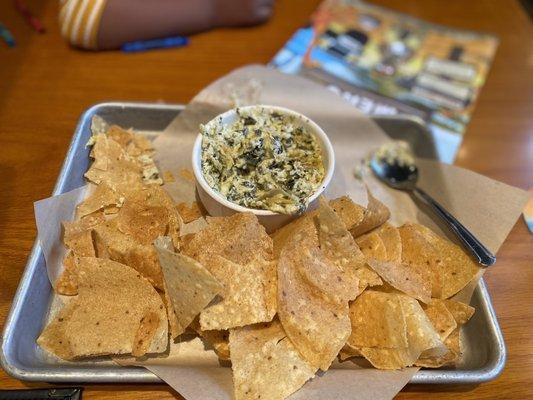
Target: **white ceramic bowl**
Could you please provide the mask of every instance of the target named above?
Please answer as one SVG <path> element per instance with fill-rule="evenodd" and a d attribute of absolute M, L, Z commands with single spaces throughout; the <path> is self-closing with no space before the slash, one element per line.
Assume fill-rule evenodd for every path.
<path fill-rule="evenodd" d="M 197 136 L 193 149 L 192 158 L 193 169 L 196 180 L 199 197 L 205 208 L 211 216 L 227 216 L 239 212 L 250 212 L 256 215 L 260 223 L 266 228 L 267 232 L 272 232 L 298 216 L 277 213 L 267 210 L 247 208 L 227 200 L 225 197 L 209 186 L 203 175 L 201 163 L 202 159 L 202 133 Z M 309 200 L 308 210 L 317 207 L 319 197 L 331 181 L 333 175 L 335 162 L 333 148 L 325 132 L 315 123 L 301 114 L 286 108 L 267 105 L 255 105 L 238 108 L 242 110 L 248 110 L 256 108 L 262 108 L 271 112 L 276 112 L 280 114 L 294 116 L 301 121 L 301 125 L 316 137 L 321 147 L 325 173 L 323 181 Z M 206 124 L 207 127 L 220 124 L 225 125 L 235 122 L 238 117 L 235 108 L 219 115 Z"/>

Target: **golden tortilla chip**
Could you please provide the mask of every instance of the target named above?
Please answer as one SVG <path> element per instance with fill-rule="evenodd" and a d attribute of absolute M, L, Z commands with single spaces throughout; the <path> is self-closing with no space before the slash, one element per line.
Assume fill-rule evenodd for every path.
<path fill-rule="evenodd" d="M 63 229 L 63 241 L 66 247 L 72 251 L 76 256 L 83 257 L 95 257 L 95 250 L 91 233 L 92 228 L 104 222 L 104 216 L 100 213 L 95 213 L 76 221 L 62 221 Z"/>
<path fill-rule="evenodd" d="M 414 229 L 410 224 L 406 224 L 398 228 L 400 234 L 402 245 L 402 263 L 412 266 L 415 270 L 425 270 L 430 274 L 431 290 L 431 297 L 436 298 L 441 298 L 443 277 L 442 271 L 437 264 L 438 259 L 433 248 L 429 244 L 419 232 Z"/>
<path fill-rule="evenodd" d="M 89 169 L 84 176 L 90 181 L 98 185 L 105 182 L 111 188 L 118 191 L 118 187 L 132 187 L 142 184 L 142 169 L 137 162 L 126 153 L 118 143 L 104 134 L 94 136 L 95 143 L 91 152 L 91 156 L 94 160 Z"/>
<path fill-rule="evenodd" d="M 386 221 L 384 224 L 375 230 L 375 232 L 380 238 L 386 250 L 386 261 L 400 263 L 402 256 L 402 250 L 401 237 L 398 229 Z"/>
<path fill-rule="evenodd" d="M 177 319 L 178 329 L 179 334 L 183 333 L 195 318 L 217 295 L 221 295 L 224 289 L 223 285 L 200 263 L 188 257 L 178 253 L 174 253 L 163 248 L 156 247 L 164 277 L 164 289 L 170 298 L 173 309 Z"/>
<path fill-rule="evenodd" d="M 371 259 L 385 261 L 387 260 L 387 253 L 385 245 L 381 237 L 375 232 L 373 232 L 360 236 L 356 239 L 356 243 L 360 248 L 362 252 L 367 259 Z"/>
<path fill-rule="evenodd" d="M 280 228 L 271 234 L 273 243 L 274 257 L 279 258 L 281 252 L 284 247 L 292 238 L 297 232 L 308 237 L 308 240 L 312 240 L 316 246 L 319 246 L 318 233 L 315 224 L 314 219 L 317 214 L 316 209 L 315 211 L 309 212 L 303 215 Z"/>
<path fill-rule="evenodd" d="M 104 183 L 95 187 L 94 192 L 76 207 L 76 216 L 79 218 L 103 209 L 106 214 L 106 209 L 112 207 L 117 208 L 122 205 L 123 197 Z"/>
<path fill-rule="evenodd" d="M 343 278 L 348 286 L 353 288 L 353 297 L 349 299 L 352 300 L 368 286 L 373 286 L 380 285 L 382 282 L 378 275 L 367 266 L 364 254 L 358 246 L 344 224 L 341 218 L 328 203 L 321 199 L 318 213 L 319 235 L 320 245 L 326 256 L 340 266 L 347 276 Z"/>
<path fill-rule="evenodd" d="M 147 353 L 154 337 L 157 333 L 161 320 L 160 313 L 156 313 L 152 311 L 147 311 L 141 319 L 139 327 L 135 336 L 134 343 L 132 351 L 132 355 L 136 357 L 140 357 Z"/>
<path fill-rule="evenodd" d="M 351 234 L 355 237 L 357 237 L 381 225 L 388 220 L 390 216 L 390 212 L 388 208 L 382 203 L 373 196 L 367 186 L 368 204 L 364 213 L 362 220 L 358 223 L 353 226 L 350 230 Z"/>
<path fill-rule="evenodd" d="M 198 327 L 196 331 L 213 349 L 217 355 L 221 360 L 230 360 L 229 337 L 229 330 L 213 330 L 203 331 Z"/>
<path fill-rule="evenodd" d="M 313 367 L 327 370 L 345 343 L 351 332 L 351 326 L 348 314 L 348 306 L 347 302 L 342 303 L 337 301 L 340 296 L 334 291 L 342 284 L 332 277 L 338 268 L 322 254 L 318 250 L 314 245 L 313 240 L 308 237 L 297 234 L 286 244 L 281 253 L 278 263 L 278 315 L 285 331 L 300 353 Z M 314 276 L 316 269 L 308 270 L 308 266 L 313 264 L 321 267 L 325 273 Z"/>
<path fill-rule="evenodd" d="M 352 327 L 352 331 L 350 336 L 347 341 L 348 345 L 355 349 L 363 347 L 395 348 L 395 349 L 408 347 L 406 328 L 406 323 L 402 308 L 401 299 L 398 295 L 375 291 L 370 290 L 366 290 L 351 304 L 349 313 Z"/>
<path fill-rule="evenodd" d="M 424 310 L 433 325 L 435 329 L 438 333 L 443 342 L 458 326 L 453 316 L 448 309 L 444 303 L 444 302 L 438 299 L 433 299 L 430 304 L 423 305 Z"/>
<path fill-rule="evenodd" d="M 440 298 L 444 299 L 452 296 L 465 287 L 479 272 L 483 267 L 472 259 L 461 247 L 439 236 L 425 226 L 417 224 L 406 224 L 420 233 L 433 249 L 436 257 L 435 263 L 438 269 L 440 269 L 442 290 Z"/>
<path fill-rule="evenodd" d="M 129 143 L 133 140 L 133 133 L 130 132 L 116 125 L 111 125 L 108 129 L 106 133 L 107 136 L 112 139 L 117 143 L 124 149 L 126 148 Z"/>
<path fill-rule="evenodd" d="M 348 196 L 344 196 L 330 201 L 330 205 L 343 222 L 345 226 L 349 231 L 353 228 L 361 223 L 364 217 L 365 208 L 359 205 L 354 203 Z"/>
<path fill-rule="evenodd" d="M 167 219 L 167 226 L 166 233 L 161 234 L 171 237 L 174 247 L 179 248 L 180 240 L 180 227 L 183 223 L 175 207 L 173 199 L 170 196 L 164 189 L 156 185 L 145 185 L 140 188 L 134 188 L 124 192 L 127 201 L 131 204 L 136 204 L 149 210 L 161 210 L 163 207 L 166 211 Z M 150 237 L 154 236 L 156 232 L 160 233 L 164 224 L 161 215 L 158 217 L 160 221 L 152 232 Z M 137 236 L 142 235 L 138 231 Z M 144 242 L 150 242 L 147 238 Z M 159 215 L 163 212 L 158 211 Z"/>
<path fill-rule="evenodd" d="M 354 348 L 348 344 L 345 344 L 345 345 L 341 350 L 338 355 L 341 362 L 354 357 L 363 357 L 359 350 L 355 348 Z"/>
<path fill-rule="evenodd" d="M 473 315 L 475 311 L 474 307 L 471 307 L 470 305 L 453 300 L 448 299 L 443 301 L 444 304 L 455 320 L 458 325 L 462 325 L 467 323 Z"/>
<path fill-rule="evenodd" d="M 316 369 L 303 359 L 287 336 L 277 318 L 269 323 L 248 326 L 231 330 L 229 339 L 230 345 L 234 385 L 235 400 L 252 400 L 260 399 L 283 400 L 303 386 L 307 380 L 313 377 Z"/>
<path fill-rule="evenodd" d="M 220 256 L 214 256 L 205 266 L 224 287 L 222 300 L 205 308 L 200 315 L 200 323 L 202 331 L 211 330 L 223 330 L 263 322 L 270 322 L 276 313 L 276 264 L 272 261 L 268 261 L 258 258 L 245 265 L 236 264 Z"/>
<path fill-rule="evenodd" d="M 362 355 L 375 367 L 381 369 L 399 369 L 413 365 L 418 359 L 422 353 L 432 351 L 432 356 L 438 356 L 442 355 L 447 351 L 428 318 L 421 307 L 416 300 L 407 296 L 398 294 L 401 301 L 402 309 L 405 318 L 408 347 L 400 349 L 369 347 L 358 348 Z"/>
<path fill-rule="evenodd" d="M 138 356 L 147 353 L 159 353 L 165 351 L 168 346 L 167 320 L 163 304 L 159 295 L 152 285 L 132 268 L 112 261 L 93 258 L 80 258 L 76 267 L 78 283 L 78 295 L 72 299 L 44 329 L 37 341 L 40 346 L 59 357 L 68 360 L 84 357 L 100 356 L 110 354 L 127 354 L 135 351 Z M 151 322 L 148 327 L 140 319 L 150 317 Z"/>
<path fill-rule="evenodd" d="M 460 339 L 460 327 L 458 327 L 448 336 L 444 342 L 447 349 L 446 353 L 436 356 L 422 356 L 417 361 L 415 365 L 422 367 L 431 368 L 438 368 L 447 365 L 451 365 L 457 362 L 460 358 L 462 354 Z"/>
<path fill-rule="evenodd" d="M 166 234 L 168 229 L 169 219 L 169 214 L 167 209 L 162 206 L 149 206 L 133 201 L 126 199 L 116 218 L 117 229 L 123 233 L 129 235 L 138 242 L 145 245 L 150 244 L 157 238 Z"/>
<path fill-rule="evenodd" d="M 93 228 L 93 235 L 97 257 L 116 261 L 127 265 L 135 269 L 152 283 L 157 289 L 163 289 L 163 277 L 157 254 L 153 246 L 140 244 L 132 238 L 120 232 L 116 227 L 116 221 L 112 220 Z"/>
<path fill-rule="evenodd" d="M 143 152 L 149 152 L 154 150 L 154 148 L 152 142 L 145 136 L 141 134 L 138 134 L 134 133 L 133 135 L 132 142 L 135 147 Z"/>
<path fill-rule="evenodd" d="M 184 202 L 177 204 L 176 207 L 184 223 L 189 223 L 203 216 L 204 213 L 196 201 L 190 204 L 190 205 Z"/>
<path fill-rule="evenodd" d="M 431 284 L 429 280 L 429 272 L 426 270 L 420 270 L 411 265 L 400 263 L 385 262 L 368 258 L 367 263 L 381 278 L 393 287 L 400 291 L 409 295 L 425 303 L 431 302 Z"/>
<path fill-rule="evenodd" d="M 170 337 L 175 338 L 181 334 L 181 328 L 178 321 L 168 292 L 163 281 L 163 292 L 162 296 L 165 304 L 169 325 Z M 163 236 L 157 238 L 154 242 L 154 246 L 162 248 L 172 252 L 174 251 L 174 248 L 171 237 Z"/>
<path fill-rule="evenodd" d="M 340 217 L 335 212 L 325 199 L 321 197 L 317 220 L 319 225 L 319 236 L 320 246 L 325 255 L 339 266 L 344 273 L 341 278 L 351 290 L 347 300 L 354 300 L 357 295 L 364 289 L 363 285 L 367 282 L 360 282 L 361 272 L 365 267 L 365 257 L 346 228 Z"/>
<path fill-rule="evenodd" d="M 201 217 L 191 222 L 186 224 L 182 223 L 180 227 L 180 242 L 182 246 L 186 246 L 192 239 L 196 233 L 200 232 L 208 226 L 207 220 L 203 217 Z"/>
<path fill-rule="evenodd" d="M 76 266 L 75 261 L 75 257 L 71 250 L 69 251 L 63 260 L 63 264 L 64 268 L 63 272 L 60 276 L 55 283 L 55 291 L 59 294 L 69 296 L 73 296 L 78 294 L 78 280 L 75 271 Z"/>
<path fill-rule="evenodd" d="M 269 237 L 264 228 L 258 221 L 256 216 L 251 213 L 238 213 L 228 217 L 209 217 L 207 227 L 199 232 L 187 243 L 183 245 L 182 252 L 186 255 L 199 261 L 208 261 L 217 255 L 219 255 L 235 263 L 243 265 L 247 264 L 254 260 L 257 256 L 267 260 L 273 260 L 273 254 L 272 239 Z"/>

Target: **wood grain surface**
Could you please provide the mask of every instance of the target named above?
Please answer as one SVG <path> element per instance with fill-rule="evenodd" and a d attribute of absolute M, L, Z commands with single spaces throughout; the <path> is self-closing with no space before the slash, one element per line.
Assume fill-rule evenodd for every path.
<path fill-rule="evenodd" d="M 57 25 L 58 0 L 28 1 L 30 6 L 42 19 L 48 30 L 44 36 L 33 33 L 15 12 L 11 1 L 0 1 L 0 21 L 9 26 L 19 43 L 15 49 L 8 49 L 0 42 L 0 228 L 0 325 L 4 323 L 36 233 L 33 214 L 33 201 L 50 196 L 79 115 L 90 105 L 109 100 L 185 103 L 197 92 L 214 79 L 244 64 L 268 62 L 294 31 L 305 23 L 319 1 L 283 0 L 277 1 L 274 18 L 265 25 L 247 29 L 218 30 L 195 36 L 187 48 L 134 54 L 115 52 L 92 53 L 70 49 L 60 37 Z M 436 23 L 496 33 L 501 41 L 496 58 L 466 134 L 456 164 L 524 189 L 533 186 L 533 26 L 518 1 L 506 0 L 482 1 L 446 0 L 381 0 L 375 2 Z M 398 399 L 533 399 L 533 238 L 520 218 L 498 255 L 499 262 L 485 274 L 508 348 L 508 360 L 504 373 L 493 382 L 470 386 L 423 386 L 409 385 L 398 395 Z M 85 385 L 84 399 L 168 399 L 182 398 L 165 385 Z M 26 383 L 14 380 L 0 370 L 0 389 L 43 387 L 47 384 Z"/>

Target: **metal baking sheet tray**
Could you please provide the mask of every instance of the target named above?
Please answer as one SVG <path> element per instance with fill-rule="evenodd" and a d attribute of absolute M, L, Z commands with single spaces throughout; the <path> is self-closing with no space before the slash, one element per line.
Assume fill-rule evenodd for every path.
<path fill-rule="evenodd" d="M 67 382 L 129 382 L 148 383 L 161 382 L 159 378 L 146 369 L 137 367 L 119 367 L 107 360 L 84 362 L 58 362 L 49 358 L 36 344 L 36 339 L 46 321 L 53 297 L 53 292 L 46 273 L 45 261 L 41 250 L 37 243 L 33 247 L 7 319 L 3 335 L 0 358 L 1 364 L 7 373 L 18 379 L 28 381 Z M 484 282 L 480 281 L 471 300 L 476 312 L 464 330 L 465 353 L 462 361 L 457 367 L 432 370 L 421 369 L 410 381 L 415 384 L 471 384 L 492 380 L 500 374 L 505 364 L 506 351 L 501 331 Z M 143 131 L 155 133 L 164 129 L 184 107 L 176 105 L 125 103 L 104 103 L 93 106 L 82 115 L 73 138 L 54 190 L 52 195 L 57 195 L 79 187 L 85 183 L 83 176 L 89 164 L 88 149 L 84 146 L 90 136 L 90 122 L 93 115 L 99 115 L 109 122 Z M 421 121 L 407 117 L 379 117 L 374 119 L 390 137 L 408 139 L 419 156 L 435 157 L 434 147 L 429 133 Z"/>

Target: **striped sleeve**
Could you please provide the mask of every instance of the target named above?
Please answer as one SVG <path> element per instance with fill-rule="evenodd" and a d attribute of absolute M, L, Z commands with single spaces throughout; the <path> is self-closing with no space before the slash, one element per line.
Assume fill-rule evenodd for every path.
<path fill-rule="evenodd" d="M 97 49 L 97 40 L 99 27 L 101 18 L 105 5 L 106 0 L 61 0 L 59 19 L 62 36 L 73 45 L 79 47 L 87 49 Z"/>

